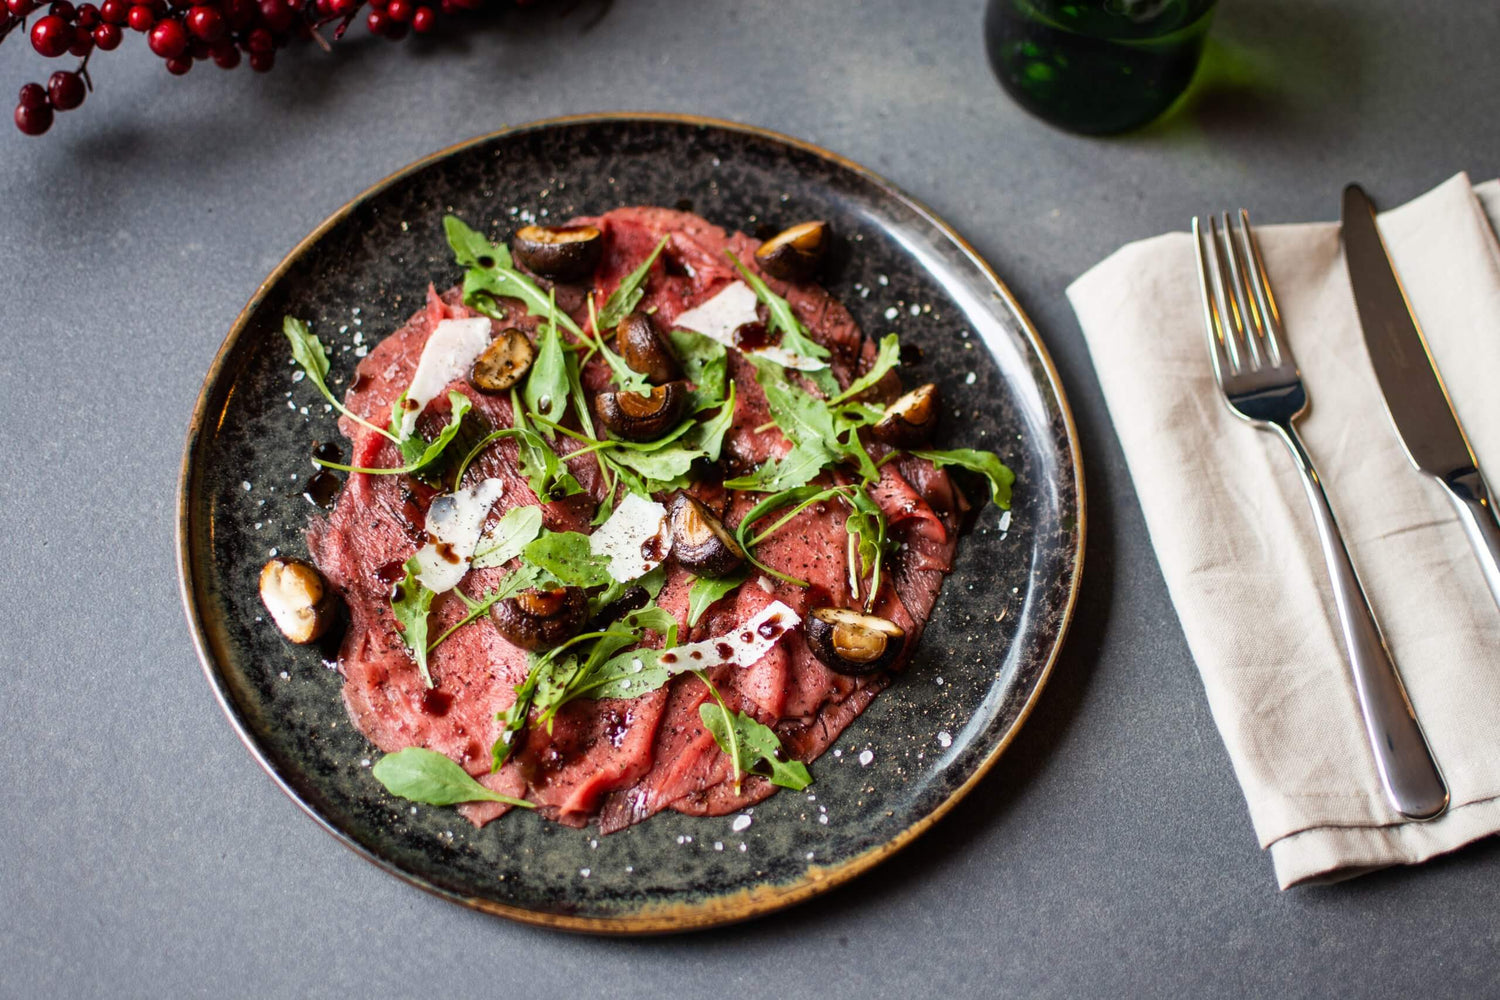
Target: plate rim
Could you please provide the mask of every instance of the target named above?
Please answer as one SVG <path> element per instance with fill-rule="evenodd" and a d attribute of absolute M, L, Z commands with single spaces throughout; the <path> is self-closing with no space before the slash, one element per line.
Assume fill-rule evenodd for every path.
<path fill-rule="evenodd" d="M 491 131 L 450 145 L 411 162 L 365 188 L 326 217 L 279 261 L 236 315 L 205 376 L 194 403 L 178 477 L 174 539 L 180 597 L 198 659 L 218 703 L 241 742 L 278 787 L 324 830 L 360 857 L 405 882 L 450 902 L 527 924 L 563 930 L 604 935 L 646 935 L 688 932 L 731 924 L 765 915 L 818 896 L 860 875 L 913 842 L 956 806 L 993 768 L 1028 719 L 1055 667 L 1075 613 L 1082 577 L 1087 529 L 1086 495 L 1081 450 L 1075 421 L 1056 366 L 1031 320 L 1002 279 L 965 238 L 927 206 L 872 170 L 816 144 L 760 126 L 706 116 L 661 111 L 607 111 L 553 116 Z M 229 356 L 244 335 L 253 312 L 285 274 L 331 230 L 361 205 L 403 178 L 464 150 L 508 136 L 569 125 L 642 121 L 715 128 L 774 142 L 817 156 L 857 175 L 914 212 L 954 243 L 997 291 L 1044 370 L 1047 386 L 1059 405 L 1074 477 L 1074 502 L 1077 513 L 1067 594 L 1043 667 L 1013 723 L 964 782 L 935 807 L 889 839 L 837 865 L 810 869 L 799 881 L 787 886 L 760 886 L 700 903 L 649 904 L 629 916 L 601 917 L 543 912 L 444 889 L 378 855 L 332 823 L 300 795 L 260 748 L 233 701 L 211 651 L 190 566 L 192 513 L 188 486 L 204 440 L 209 398 L 222 376 Z"/>

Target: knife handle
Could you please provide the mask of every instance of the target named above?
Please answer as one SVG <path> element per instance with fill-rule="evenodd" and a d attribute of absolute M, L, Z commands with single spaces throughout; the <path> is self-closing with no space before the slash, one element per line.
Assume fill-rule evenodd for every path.
<path fill-rule="evenodd" d="M 1500 527 L 1493 501 L 1486 484 L 1478 469 L 1472 468 L 1461 473 L 1440 479 L 1456 509 L 1470 543 L 1475 552 L 1489 588 L 1497 604 L 1500 605 Z"/>
<path fill-rule="evenodd" d="M 1449 805 L 1449 792 L 1421 728 L 1358 577 L 1317 472 L 1295 427 L 1289 422 L 1272 422 L 1296 459 L 1317 530 L 1367 737 L 1387 799 L 1400 815 L 1415 820 L 1433 819 L 1444 812 Z"/>

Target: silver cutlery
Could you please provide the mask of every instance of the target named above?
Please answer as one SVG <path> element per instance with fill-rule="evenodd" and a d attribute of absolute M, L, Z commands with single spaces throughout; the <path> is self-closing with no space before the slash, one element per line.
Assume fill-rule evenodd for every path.
<path fill-rule="evenodd" d="M 1458 422 L 1426 342 L 1377 227 L 1374 206 L 1360 186 L 1351 184 L 1344 190 L 1341 228 L 1347 267 L 1369 355 L 1382 390 L 1386 410 L 1413 466 L 1439 483 L 1457 511 L 1493 597 L 1500 605 L 1500 527 L 1491 495 L 1464 432 Z"/>
<path fill-rule="evenodd" d="M 1411 819 L 1433 819 L 1447 808 L 1449 795 L 1379 629 L 1314 466 L 1293 422 L 1308 408 L 1308 396 L 1284 330 L 1258 244 L 1243 209 L 1237 234 L 1225 212 L 1222 232 L 1209 216 L 1207 241 L 1196 216 L 1193 225 L 1206 328 L 1214 373 L 1229 410 L 1255 427 L 1276 434 L 1287 446 L 1295 459 L 1312 512 L 1330 581 L 1363 721 L 1386 796 L 1396 811 Z"/>

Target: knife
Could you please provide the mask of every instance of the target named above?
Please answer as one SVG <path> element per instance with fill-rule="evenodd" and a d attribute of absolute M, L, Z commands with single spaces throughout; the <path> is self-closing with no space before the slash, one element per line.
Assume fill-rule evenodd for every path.
<path fill-rule="evenodd" d="M 1344 188 L 1341 231 L 1348 271 L 1368 352 L 1381 388 L 1387 412 L 1413 466 L 1439 482 L 1454 505 L 1495 600 L 1500 605 L 1500 527 L 1492 497 L 1469 444 L 1459 424 L 1445 388 L 1378 229 L 1372 202 L 1356 183 Z"/>

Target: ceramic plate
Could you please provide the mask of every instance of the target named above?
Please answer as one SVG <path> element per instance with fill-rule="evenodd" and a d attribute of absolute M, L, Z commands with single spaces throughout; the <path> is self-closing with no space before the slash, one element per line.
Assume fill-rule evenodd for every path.
<path fill-rule="evenodd" d="M 523 921 L 578 930 L 630 933 L 673 931 L 725 923 L 784 907 L 847 880 L 908 843 L 957 802 L 993 764 L 1028 714 L 1059 650 L 1077 591 L 1084 532 L 1082 478 L 1071 416 L 1047 352 L 1008 291 L 962 239 L 928 210 L 868 171 L 798 140 L 731 123 L 662 115 L 605 115 L 546 121 L 479 138 L 414 164 L 365 192 L 325 221 L 276 268 L 237 319 L 209 372 L 192 418 L 180 484 L 178 550 L 184 604 L 200 657 L 223 708 L 249 749 L 293 800 L 346 845 L 397 876 L 453 901 Z M 310 442 L 337 439 L 335 419 L 309 385 L 296 383 L 280 321 L 287 312 L 311 320 L 332 353 L 334 383 L 342 385 L 370 344 L 401 326 L 421 304 L 428 281 L 446 288 L 461 277 L 443 237 L 442 217 L 450 211 L 502 237 L 526 218 L 556 219 L 637 203 L 685 207 L 728 229 L 755 233 L 812 217 L 830 220 L 844 247 L 826 283 L 871 336 L 894 330 L 923 355 L 903 371 L 906 382 L 937 381 L 950 408 L 941 445 L 995 449 L 1017 474 L 1013 511 L 988 507 L 965 537 L 921 644 L 907 669 L 811 768 L 816 783 L 803 793 L 783 791 L 743 814 L 699 819 L 667 812 L 613 836 L 563 827 L 517 811 L 478 831 L 447 808 L 417 807 L 388 795 L 369 772 L 374 749 L 349 723 L 340 696 L 340 677 L 315 649 L 289 647 L 263 617 L 256 590 L 259 567 L 273 553 L 304 556 Z"/>

